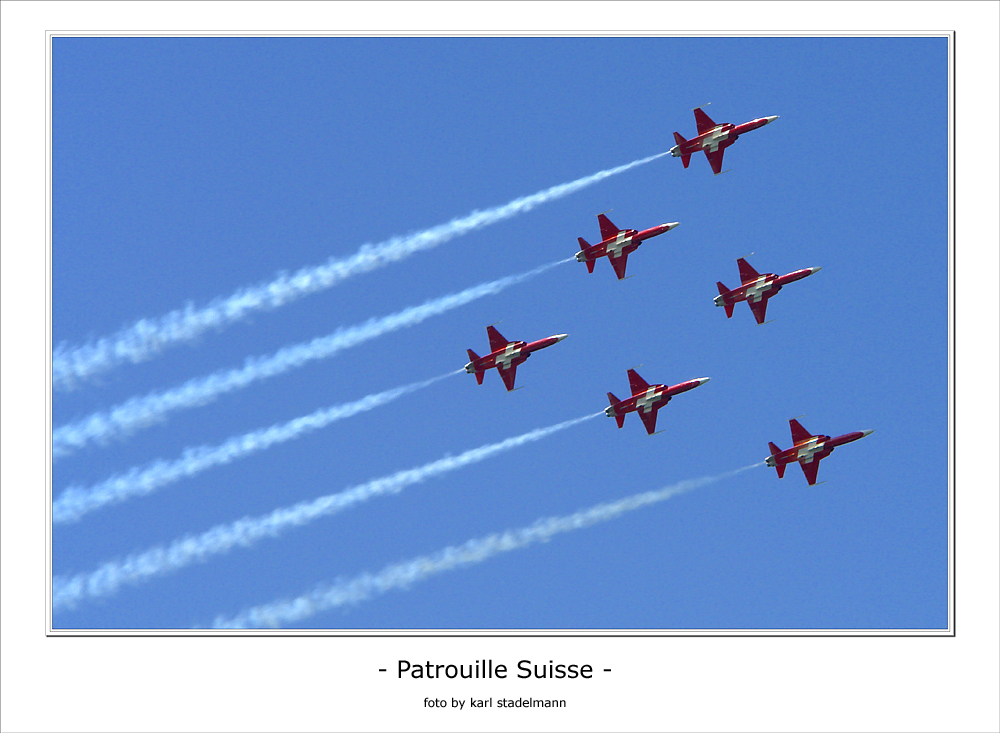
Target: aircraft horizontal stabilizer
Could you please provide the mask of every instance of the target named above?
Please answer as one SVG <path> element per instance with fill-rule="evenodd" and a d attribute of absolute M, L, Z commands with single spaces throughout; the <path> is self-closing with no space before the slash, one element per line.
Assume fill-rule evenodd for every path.
<path fill-rule="evenodd" d="M 581 254 L 577 255 L 577 260 L 585 262 L 589 273 L 593 273 L 595 264 L 595 259 L 587 259 L 585 254 L 582 254 L 591 246 L 583 237 L 578 237 L 578 241 Z"/>
<path fill-rule="evenodd" d="M 769 442 L 768 445 L 772 456 L 775 456 L 781 453 L 781 449 L 777 445 L 772 442 Z M 779 479 L 783 477 L 785 470 L 787 464 L 776 464 L 775 466 Z"/>
<path fill-rule="evenodd" d="M 722 305 L 725 310 L 727 318 L 731 318 L 733 313 L 735 304 L 733 303 L 725 303 L 724 297 L 731 291 L 722 283 L 717 281 L 717 287 L 722 298 L 722 301 L 717 300 L 718 304 Z"/>
<path fill-rule="evenodd" d="M 607 394 L 611 407 L 606 410 L 606 414 L 609 416 L 614 416 L 619 429 L 623 427 L 625 415 L 623 413 L 619 414 L 613 409 L 621 402 L 613 393 L 609 392 Z"/>

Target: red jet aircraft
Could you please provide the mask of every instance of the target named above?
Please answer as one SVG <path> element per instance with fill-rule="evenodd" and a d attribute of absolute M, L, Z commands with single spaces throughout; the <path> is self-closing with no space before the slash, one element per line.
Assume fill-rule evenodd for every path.
<path fill-rule="evenodd" d="M 508 342 L 492 325 L 487 327 L 491 351 L 487 356 L 479 357 L 472 349 L 467 349 L 470 361 L 465 367 L 466 373 L 474 373 L 479 384 L 483 383 L 485 369 L 497 368 L 508 391 L 513 391 L 517 366 L 522 363 L 535 351 L 552 345 L 566 338 L 568 334 L 560 334 L 528 343 L 522 341 Z"/>
<path fill-rule="evenodd" d="M 616 419 L 619 428 L 623 427 L 625 416 L 628 412 L 637 411 L 649 435 L 654 434 L 657 414 L 658 410 L 669 402 L 671 397 L 699 386 L 710 380 L 708 377 L 690 380 L 673 386 L 667 386 L 662 384 L 650 385 L 633 369 L 629 369 L 628 374 L 632 396 L 624 400 L 619 400 L 611 393 L 606 393 L 611 404 L 605 410 L 605 414 Z"/>
<path fill-rule="evenodd" d="M 703 150 L 715 174 L 721 173 L 724 150 L 735 142 L 741 134 L 757 129 L 775 120 L 778 116 L 760 118 L 738 125 L 729 123 L 717 124 L 700 108 L 694 108 L 698 136 L 688 141 L 677 132 L 672 133 L 677 144 L 669 152 L 675 157 L 681 157 L 684 168 L 688 167 L 691 154 Z"/>
<path fill-rule="evenodd" d="M 582 237 L 577 238 L 581 249 L 576 255 L 577 262 L 585 262 L 589 273 L 593 272 L 596 259 L 603 256 L 608 257 L 619 280 L 625 277 L 626 264 L 628 255 L 637 249 L 644 240 L 660 235 L 679 225 L 679 222 L 665 223 L 640 232 L 634 229 L 620 230 L 603 214 L 599 214 L 598 218 L 601 231 L 602 242 L 590 246 Z"/>
<path fill-rule="evenodd" d="M 780 276 L 770 273 L 761 275 L 748 264 L 744 258 L 738 258 L 738 263 L 742 285 L 730 291 L 722 282 L 716 282 L 720 294 L 714 300 L 716 306 L 724 307 L 727 317 L 731 317 L 736 303 L 743 301 L 747 302 L 758 324 L 764 323 L 767 300 L 777 293 L 784 285 L 804 278 L 820 270 L 820 267 L 805 268 Z"/>
<path fill-rule="evenodd" d="M 768 443 L 771 453 L 765 460 L 766 466 L 776 468 L 779 478 L 783 477 L 786 465 L 798 461 L 801 466 L 809 485 L 815 485 L 820 460 L 830 455 L 836 447 L 859 439 L 871 434 L 874 430 L 856 431 L 833 438 L 826 435 L 813 436 L 799 424 L 796 419 L 790 419 L 790 424 L 793 446 L 783 451 L 772 442 Z"/>

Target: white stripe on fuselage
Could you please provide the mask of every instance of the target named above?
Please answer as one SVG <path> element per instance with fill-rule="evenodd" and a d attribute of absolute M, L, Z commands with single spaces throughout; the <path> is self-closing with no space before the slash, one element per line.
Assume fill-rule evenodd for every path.
<path fill-rule="evenodd" d="M 649 387 L 640 398 L 636 400 L 636 409 L 649 413 L 660 400 L 660 394 L 656 387 Z"/>

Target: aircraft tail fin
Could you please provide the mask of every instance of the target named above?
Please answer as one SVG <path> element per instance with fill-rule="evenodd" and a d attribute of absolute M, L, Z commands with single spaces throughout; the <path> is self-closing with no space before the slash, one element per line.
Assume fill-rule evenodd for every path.
<path fill-rule="evenodd" d="M 776 464 L 775 466 L 779 479 L 783 477 L 787 464 Z M 772 456 L 779 454 L 782 451 L 772 442 L 768 443 Z"/>
<path fill-rule="evenodd" d="M 617 406 L 620 402 L 617 397 L 608 391 L 607 396 L 612 407 Z M 616 413 L 614 416 L 617 422 L 618 428 L 622 428 L 624 423 L 625 415 Z"/>
<path fill-rule="evenodd" d="M 677 145 L 681 145 L 686 142 L 686 139 L 677 132 L 674 132 L 673 134 L 675 141 Z M 687 168 L 689 165 L 691 154 L 682 154 L 681 156 L 683 167 Z"/>
<path fill-rule="evenodd" d="M 581 251 L 585 250 L 591 246 L 583 237 L 578 237 L 578 241 L 580 246 Z M 591 259 L 585 260 L 589 273 L 593 273 L 595 264 L 595 260 Z"/>
<path fill-rule="evenodd" d="M 717 286 L 720 294 L 721 303 L 724 307 L 727 317 L 727 318 L 731 318 L 734 310 L 734 303 L 726 303 L 723 297 L 731 291 L 721 282 L 717 282 Z"/>
<path fill-rule="evenodd" d="M 480 357 L 471 349 L 467 349 L 467 353 L 469 357 L 471 363 L 478 361 Z M 475 374 L 478 384 L 482 385 L 484 377 L 484 371 L 480 370 L 475 370 Z"/>

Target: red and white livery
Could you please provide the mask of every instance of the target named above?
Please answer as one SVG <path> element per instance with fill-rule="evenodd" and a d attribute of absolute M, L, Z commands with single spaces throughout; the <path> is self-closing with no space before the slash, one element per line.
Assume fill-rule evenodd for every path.
<path fill-rule="evenodd" d="M 836 447 L 852 442 L 871 434 L 873 430 L 856 431 L 833 438 L 827 435 L 812 435 L 798 423 L 797 419 L 790 419 L 790 424 L 793 446 L 786 450 L 782 450 L 772 442 L 768 443 L 771 453 L 765 460 L 766 466 L 775 468 L 781 479 L 787 465 L 797 461 L 800 465 L 810 486 L 815 485 L 820 460 L 830 455 Z"/>
<path fill-rule="evenodd" d="M 633 229 L 619 230 L 603 213 L 598 216 L 602 239 L 600 243 L 591 245 L 581 237 L 578 237 L 580 250 L 576 255 L 577 262 L 585 262 L 590 273 L 594 272 L 594 265 L 597 258 L 607 256 L 619 280 L 624 279 L 628 255 L 637 249 L 644 240 L 660 235 L 678 226 L 680 222 L 666 223 L 641 231 Z"/>
<path fill-rule="evenodd" d="M 721 282 L 717 282 L 719 294 L 714 300 L 716 306 L 725 308 L 727 318 L 732 316 L 735 303 L 743 301 L 747 302 L 758 324 L 764 324 L 767 301 L 777 293 L 785 285 L 804 278 L 820 270 L 820 267 L 805 268 L 780 276 L 773 273 L 760 274 L 743 259 L 739 257 L 738 263 L 742 285 L 730 290 Z"/>
<path fill-rule="evenodd" d="M 760 128 L 774 121 L 778 116 L 763 117 L 738 125 L 729 123 L 717 124 L 700 108 L 694 108 L 698 135 L 688 141 L 677 132 L 673 133 L 676 144 L 669 152 L 675 157 L 681 157 L 684 168 L 689 167 L 690 155 L 703 150 L 716 176 L 722 171 L 724 150 L 735 142 L 741 134 Z"/>
<path fill-rule="evenodd" d="M 465 367 L 466 373 L 474 373 L 479 384 L 483 383 L 485 370 L 493 368 L 497 369 L 508 391 L 513 391 L 517 366 L 524 362 L 533 352 L 550 346 L 566 338 L 568 334 L 558 334 L 529 343 L 522 341 L 509 342 L 492 325 L 487 327 L 491 353 L 480 358 L 472 349 L 466 349 L 471 361 Z"/>
<path fill-rule="evenodd" d="M 606 393 L 611 405 L 605 409 L 605 414 L 616 419 L 618 428 L 622 428 L 626 414 L 633 411 L 638 413 L 649 435 L 655 434 L 657 411 L 669 402 L 673 396 L 693 389 L 710 380 L 708 377 L 691 380 L 672 386 L 662 384 L 650 385 L 633 369 L 629 369 L 628 374 L 632 396 L 624 400 L 620 400 L 611 393 Z"/>

